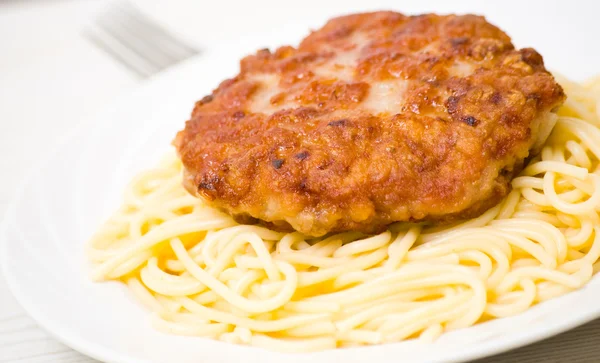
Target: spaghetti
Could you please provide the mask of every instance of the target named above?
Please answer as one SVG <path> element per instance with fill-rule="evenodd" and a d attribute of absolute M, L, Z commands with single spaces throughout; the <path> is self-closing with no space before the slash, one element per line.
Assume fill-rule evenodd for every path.
<path fill-rule="evenodd" d="M 181 184 L 182 164 L 171 154 L 154 169 L 138 175 L 127 188 L 123 205 L 97 233 L 89 245 L 89 258 L 96 264 L 92 273 L 95 280 L 122 280 L 151 311 L 154 326 L 166 333 L 206 337 L 282 351 L 306 352 L 350 346 L 393 342 L 414 338 L 430 341 L 447 331 L 468 327 L 481 321 L 518 314 L 535 304 L 581 287 L 600 269 L 600 118 L 596 106 L 600 98 L 600 80 L 581 85 L 561 80 L 570 98 L 560 110 L 557 124 L 542 150 L 513 181 L 513 189 L 503 202 L 477 218 L 448 226 L 398 223 L 379 235 L 369 237 L 352 231 L 313 239 L 298 233 L 281 233 L 258 225 L 242 225 L 187 193 Z"/>

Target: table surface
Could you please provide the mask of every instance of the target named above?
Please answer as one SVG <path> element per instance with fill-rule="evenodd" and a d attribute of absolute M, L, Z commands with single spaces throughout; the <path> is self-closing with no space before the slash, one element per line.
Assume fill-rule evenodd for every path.
<path fill-rule="evenodd" d="M 2 216 L 14 192 L 30 166 L 80 120 L 95 112 L 120 94 L 130 90 L 141 81 L 92 45 L 81 36 L 81 30 L 104 3 L 92 0 L 55 1 L 16 1 L 0 2 L 0 42 L 2 49 L 0 60 L 0 168 L 3 172 L 0 181 L 0 216 Z M 24 313 L 8 290 L 4 279 L 0 274 L 0 362 L 96 362 L 76 352 L 55 340 Z M 576 362 L 587 363 L 600 362 L 600 319 L 579 328 L 539 343 L 501 355 L 477 361 L 477 363 L 539 362 Z"/>

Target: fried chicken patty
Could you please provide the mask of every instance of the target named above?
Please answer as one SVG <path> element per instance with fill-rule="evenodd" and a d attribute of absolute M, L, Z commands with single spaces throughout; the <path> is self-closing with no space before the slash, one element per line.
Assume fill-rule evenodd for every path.
<path fill-rule="evenodd" d="M 189 191 L 243 221 L 260 220 L 275 228 L 296 230 L 312 236 L 351 230 L 373 233 L 396 221 L 447 221 L 477 216 L 496 204 L 509 192 L 511 179 L 520 171 L 531 150 L 547 137 L 554 120 L 552 112 L 565 100 L 564 92 L 544 66 L 542 57 L 532 48 L 516 50 L 506 34 L 480 16 L 434 15 L 407 16 L 394 12 L 376 12 L 344 16 L 330 20 L 324 27 L 308 35 L 297 48 L 285 45 L 273 52 L 265 49 L 243 59 L 237 77 L 223 81 L 212 94 L 197 102 L 190 119 L 173 142 L 185 167 L 184 184 Z"/>

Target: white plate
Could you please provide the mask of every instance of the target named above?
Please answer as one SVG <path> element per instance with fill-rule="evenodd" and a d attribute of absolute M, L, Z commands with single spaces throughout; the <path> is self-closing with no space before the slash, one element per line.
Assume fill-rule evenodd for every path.
<path fill-rule="evenodd" d="M 105 361 L 120 362 L 232 362 L 312 362 L 365 362 L 382 363 L 403 361 L 418 362 L 457 362 L 486 356 L 534 342 L 574 327 L 600 316 L 600 277 L 596 277 L 584 289 L 539 305 L 516 317 L 499 320 L 447 334 L 431 345 L 413 342 L 321 352 L 302 355 L 289 355 L 199 338 L 170 336 L 154 331 L 149 324 L 148 313 L 136 303 L 126 288 L 118 283 L 92 283 L 88 278 L 88 264 L 83 252 L 84 244 L 103 219 L 119 205 L 124 184 L 139 170 L 154 164 L 166 150 L 176 131 L 182 127 L 195 101 L 205 95 L 225 77 L 235 74 L 239 57 L 248 50 L 238 45 L 203 55 L 157 77 L 101 115 L 96 120 L 81 127 L 53 154 L 49 156 L 35 169 L 10 206 L 0 231 L 2 268 L 12 291 L 29 314 L 64 343 L 86 354 Z M 262 43 L 258 38 L 243 44 Z"/>

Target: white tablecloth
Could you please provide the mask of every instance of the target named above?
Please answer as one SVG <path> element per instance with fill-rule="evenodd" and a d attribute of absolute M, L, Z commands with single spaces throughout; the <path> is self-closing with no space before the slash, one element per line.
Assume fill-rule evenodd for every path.
<path fill-rule="evenodd" d="M 66 1 L 0 1 L 0 216 L 4 212 L 17 186 L 30 166 L 77 123 L 108 103 L 119 94 L 127 92 L 139 82 L 137 78 L 93 46 L 81 36 L 81 28 L 104 3 L 90 0 Z M 23 312 L 9 292 L 4 279 L 0 275 L 0 362 L 94 362 L 56 341 L 40 328 Z M 537 344 L 509 353 L 477 362 L 479 363 L 538 362 L 574 362 L 589 363 L 600 362 L 600 319 L 575 330 Z M 213 37 L 219 32 L 211 32 Z"/>

